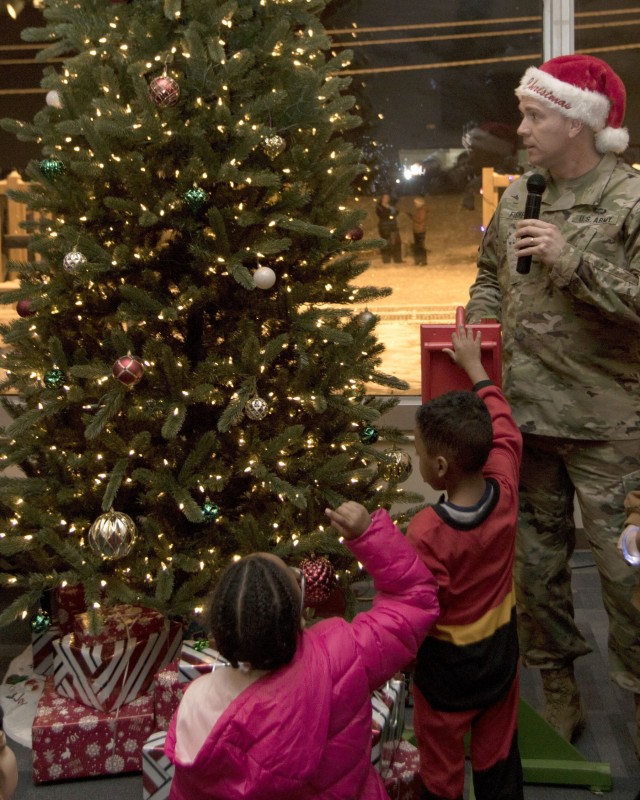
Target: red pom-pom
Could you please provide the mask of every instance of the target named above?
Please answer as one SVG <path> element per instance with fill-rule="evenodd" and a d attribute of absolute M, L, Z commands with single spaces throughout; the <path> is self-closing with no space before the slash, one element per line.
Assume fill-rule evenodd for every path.
<path fill-rule="evenodd" d="M 305 605 L 311 607 L 319 605 L 327 600 L 337 585 L 337 577 L 333 566 L 329 559 L 323 556 L 302 559 L 300 566 L 305 578 Z"/>
<path fill-rule="evenodd" d="M 36 313 L 31 309 L 31 299 L 23 299 L 18 302 L 16 308 L 18 315 L 23 318 L 32 316 Z"/>
<path fill-rule="evenodd" d="M 356 227 L 347 232 L 345 238 L 351 241 L 358 241 L 362 239 L 364 234 L 362 227 Z"/>
<path fill-rule="evenodd" d="M 119 358 L 113 366 L 112 373 L 117 380 L 127 386 L 132 386 L 138 382 L 142 377 L 144 373 L 144 366 L 140 360 L 132 356 L 127 355 Z"/>

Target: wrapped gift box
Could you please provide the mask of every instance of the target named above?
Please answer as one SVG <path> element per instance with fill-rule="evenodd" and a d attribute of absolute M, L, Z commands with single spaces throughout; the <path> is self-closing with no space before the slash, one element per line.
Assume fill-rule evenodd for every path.
<path fill-rule="evenodd" d="M 31 646 L 33 671 L 37 674 L 45 676 L 53 674 L 54 666 L 54 642 L 58 640 L 62 635 L 61 629 L 56 622 L 52 622 L 47 629 L 39 632 L 31 631 Z"/>
<path fill-rule="evenodd" d="M 166 731 L 188 685 L 180 681 L 177 661 L 173 661 L 155 675 L 153 690 L 155 721 L 155 731 Z"/>
<path fill-rule="evenodd" d="M 72 631 L 76 639 L 80 643 L 91 646 L 103 643 L 126 639 L 141 639 L 149 637 L 151 634 L 161 632 L 166 626 L 166 618 L 156 610 L 136 605 L 123 604 L 104 609 L 101 613 L 101 621 L 98 631 L 91 631 L 91 615 L 87 612 L 79 613 L 74 616 L 72 624 Z"/>
<path fill-rule="evenodd" d="M 184 683 L 189 682 L 220 667 L 229 666 L 229 662 L 224 659 L 217 651 L 210 647 L 206 646 L 200 646 L 201 642 L 194 640 L 189 640 L 182 643 L 178 666 L 179 680 Z"/>
<path fill-rule="evenodd" d="M 421 800 L 423 785 L 419 773 L 419 767 L 420 761 L 418 748 L 406 741 L 401 741 L 397 747 L 391 767 L 384 779 L 385 788 L 391 800 Z"/>
<path fill-rule="evenodd" d="M 75 615 L 86 611 L 86 605 L 84 588 L 81 584 L 73 585 L 65 584 L 54 589 L 51 596 L 51 616 L 60 627 L 62 635 L 72 632 Z"/>
<path fill-rule="evenodd" d="M 114 629 L 107 624 L 97 636 L 73 633 L 64 636 L 54 644 L 54 680 L 56 689 L 59 694 L 101 711 L 111 711 L 136 699 L 148 690 L 157 671 L 173 659 L 179 651 L 182 639 L 182 627 L 180 623 L 161 618 L 162 625 L 159 629 L 156 618 L 157 612 L 141 608 L 141 616 L 154 618 L 155 632 L 140 638 L 107 639 L 114 630 L 119 630 L 116 623 Z"/>
<path fill-rule="evenodd" d="M 142 767 L 142 749 L 145 742 L 153 731 L 153 698 L 149 695 L 141 697 L 113 713 L 99 712 L 61 696 L 56 692 L 52 676 L 45 679 L 42 696 L 37 708 L 32 730 L 33 781 L 37 784 L 92 776 L 139 772 Z"/>
<path fill-rule="evenodd" d="M 144 744 L 142 756 L 143 784 L 143 800 L 168 800 L 170 788 L 174 772 L 173 765 L 164 753 L 164 745 L 166 738 L 166 731 L 158 731 L 150 736 Z"/>
<path fill-rule="evenodd" d="M 384 779 L 390 768 L 404 729 L 405 703 L 405 694 L 406 690 L 404 678 L 390 680 L 372 694 L 372 761 Z"/>

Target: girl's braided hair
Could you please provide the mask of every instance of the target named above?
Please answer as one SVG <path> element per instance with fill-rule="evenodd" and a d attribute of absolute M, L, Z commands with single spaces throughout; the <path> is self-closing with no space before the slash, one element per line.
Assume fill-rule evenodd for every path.
<path fill-rule="evenodd" d="M 300 620 L 300 598 L 296 596 L 292 583 L 282 568 L 272 561 L 259 555 L 252 555 L 233 563 L 223 572 L 212 596 L 210 616 L 210 627 L 218 652 L 236 668 L 239 662 L 247 662 L 255 669 L 273 670 L 290 662 L 295 654 Z"/>

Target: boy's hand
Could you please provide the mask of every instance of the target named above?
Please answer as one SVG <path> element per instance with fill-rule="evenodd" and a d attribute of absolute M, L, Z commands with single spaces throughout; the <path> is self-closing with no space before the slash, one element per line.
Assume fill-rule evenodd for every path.
<path fill-rule="evenodd" d="M 452 347 L 443 349 L 457 365 L 465 371 L 473 384 L 483 380 L 488 380 L 489 377 L 481 362 L 481 332 L 477 331 L 475 335 L 473 330 L 464 326 L 458 326 L 457 330 L 452 333 Z"/>
<path fill-rule="evenodd" d="M 332 524 L 346 539 L 351 540 L 356 538 L 366 531 L 371 524 L 371 516 L 365 507 L 354 501 L 347 501 L 334 510 L 327 508 L 325 512 Z"/>

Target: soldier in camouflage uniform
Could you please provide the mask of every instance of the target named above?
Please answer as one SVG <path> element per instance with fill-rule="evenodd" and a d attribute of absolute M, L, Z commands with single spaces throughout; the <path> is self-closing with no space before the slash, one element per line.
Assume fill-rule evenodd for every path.
<path fill-rule="evenodd" d="M 469 323 L 493 316 L 503 323 L 503 387 L 525 439 L 520 491 L 520 525 L 515 573 L 523 664 L 540 669 L 546 701 L 541 714 L 568 740 L 584 727 L 584 712 L 573 669 L 574 659 L 591 651 L 574 620 L 569 560 L 575 545 L 574 502 L 577 498 L 585 532 L 600 575 L 604 604 L 609 620 L 609 668 L 612 679 L 635 695 L 637 720 L 640 724 L 640 611 L 632 602 L 639 574 L 617 554 L 617 541 L 624 522 L 624 495 L 640 486 L 640 175 L 616 156 L 628 146 L 628 133 L 622 126 L 626 94 L 620 78 L 603 62 L 587 55 L 560 56 L 526 72 L 517 91 L 523 118 L 519 128 L 532 167 L 547 179 L 539 219 L 524 219 L 527 174 L 507 187 L 484 237 L 466 315 Z M 530 272 L 521 275 L 515 268 L 519 256 L 532 258 Z M 640 734 L 634 743 L 640 759 Z"/>

